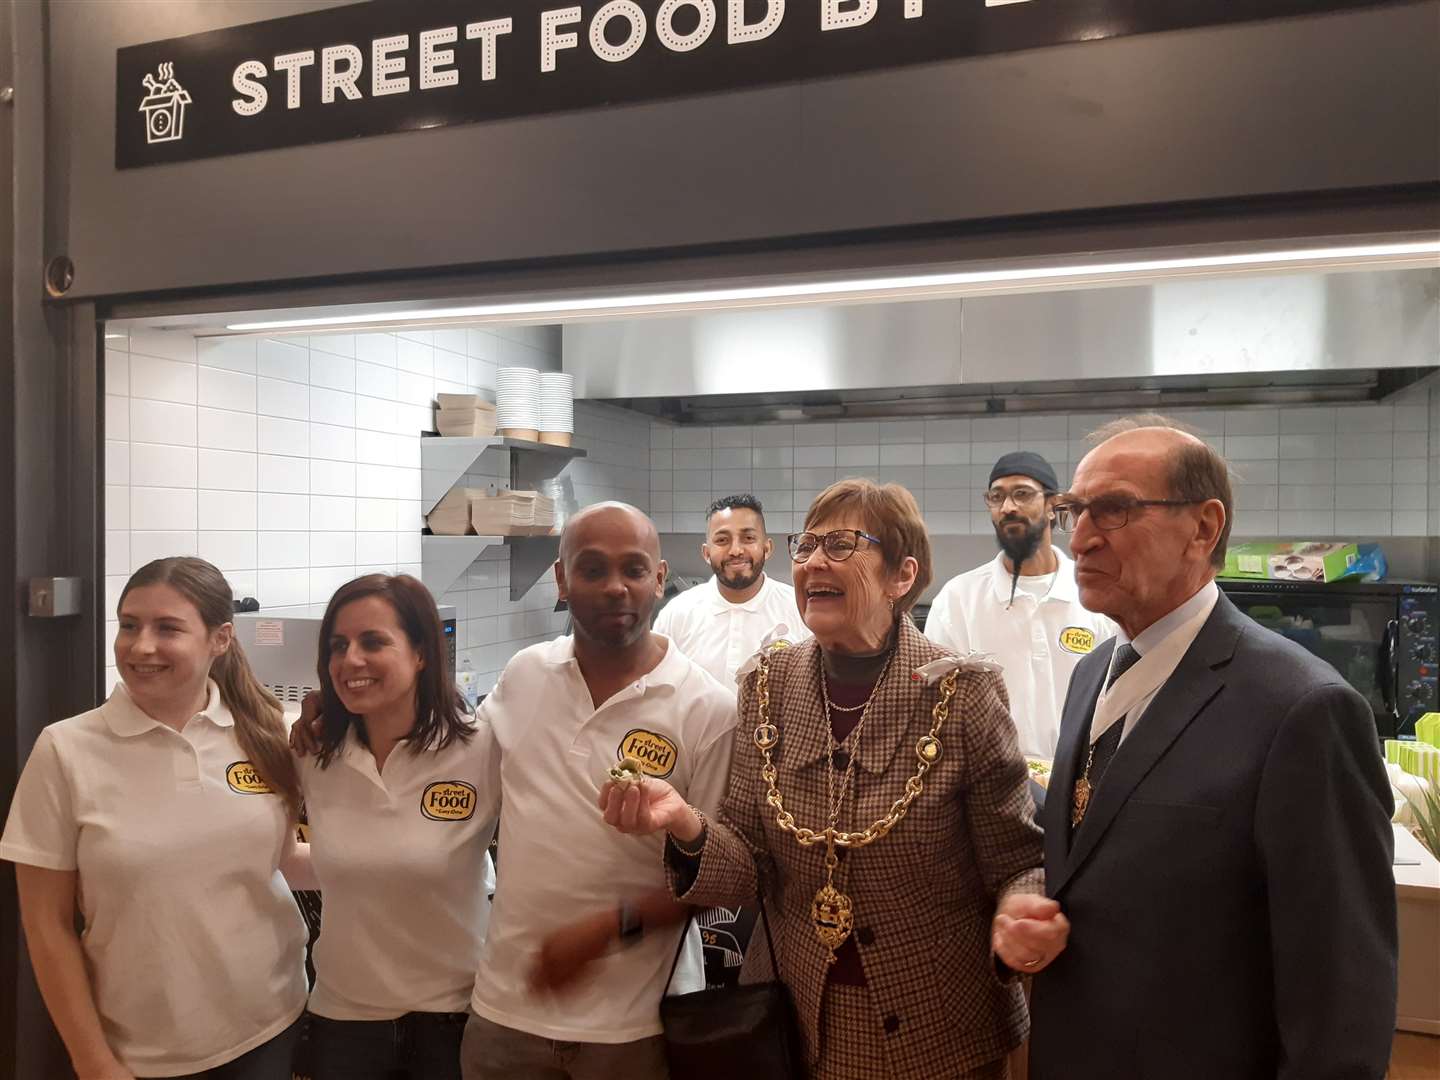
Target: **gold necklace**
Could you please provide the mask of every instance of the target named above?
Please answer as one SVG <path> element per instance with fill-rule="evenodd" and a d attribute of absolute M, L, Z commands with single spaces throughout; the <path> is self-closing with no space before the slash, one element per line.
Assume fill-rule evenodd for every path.
<path fill-rule="evenodd" d="M 828 828 L 818 832 L 796 824 L 794 815 L 784 807 L 771 751 L 779 742 L 779 730 L 769 719 L 769 654 L 761 654 L 756 684 L 760 721 L 752 737 L 763 758 L 761 775 L 767 785 L 766 802 L 777 810 L 776 823 L 781 830 L 792 834 L 801 846 L 826 845 L 826 881 L 812 902 L 811 919 L 821 944 L 827 951 L 827 964 L 835 963 L 835 951 L 847 940 L 853 927 L 853 901 L 834 886 L 834 873 L 839 863 L 835 848 L 862 848 L 885 836 L 901 820 L 923 789 L 923 777 L 941 757 L 943 748 L 938 736 L 949 715 L 949 706 L 958 685 L 958 667 L 941 680 L 941 694 L 932 711 L 932 729 L 918 740 L 914 749 L 919 763 L 914 774 L 905 782 L 904 792 L 892 805 L 885 815 L 861 831 L 848 832 L 837 829 L 838 805 L 833 800 Z M 854 762 L 852 754 L 846 775 L 849 779 Z M 833 782 L 833 767 L 828 775 Z"/>

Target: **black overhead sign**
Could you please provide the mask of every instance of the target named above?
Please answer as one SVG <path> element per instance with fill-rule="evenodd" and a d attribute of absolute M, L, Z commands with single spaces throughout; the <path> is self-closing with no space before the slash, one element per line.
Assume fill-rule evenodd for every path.
<path fill-rule="evenodd" d="M 1376 5 L 1391 0 L 584 0 L 568 5 L 562 0 L 378 0 L 120 49 L 117 54 L 116 165 L 126 168 L 358 137 L 853 74 L 875 69 L 1158 31 Z M 984 108 L 984 102 L 956 103 L 956 107 Z"/>

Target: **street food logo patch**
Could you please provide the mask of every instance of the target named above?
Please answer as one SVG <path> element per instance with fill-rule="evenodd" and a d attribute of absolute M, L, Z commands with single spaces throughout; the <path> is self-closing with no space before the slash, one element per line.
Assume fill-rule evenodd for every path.
<path fill-rule="evenodd" d="M 450 780 L 431 783 L 424 789 L 421 799 L 421 811 L 426 818 L 438 821 L 456 821 L 467 820 L 473 817 L 477 801 L 477 792 L 475 787 L 463 781 Z"/>
<path fill-rule="evenodd" d="M 1084 655 L 1092 651 L 1096 643 L 1096 637 L 1092 630 L 1081 627 L 1068 627 L 1061 631 L 1059 638 L 1060 645 L 1066 650 L 1072 653 Z"/>
<path fill-rule="evenodd" d="M 662 735 L 642 729 L 633 729 L 625 735 L 617 749 L 617 758 L 632 757 L 639 761 L 646 775 L 661 778 L 668 778 L 674 771 L 678 758 L 678 749 L 670 739 Z"/>
<path fill-rule="evenodd" d="M 226 770 L 226 781 L 231 790 L 245 794 L 274 794 L 273 790 L 248 760 L 232 763 Z"/>

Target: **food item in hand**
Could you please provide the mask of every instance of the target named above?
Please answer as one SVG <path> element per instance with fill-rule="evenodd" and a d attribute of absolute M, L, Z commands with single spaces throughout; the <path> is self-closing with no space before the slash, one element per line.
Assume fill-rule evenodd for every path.
<path fill-rule="evenodd" d="M 1048 787 L 1051 771 L 1051 762 L 1041 759 L 1027 759 L 1027 764 L 1031 778 L 1042 787 Z"/>
<path fill-rule="evenodd" d="M 620 760 L 616 765 L 609 769 L 610 780 L 619 788 L 623 790 L 633 785 L 637 786 L 642 783 L 644 776 L 642 763 L 636 757 L 628 756 Z"/>

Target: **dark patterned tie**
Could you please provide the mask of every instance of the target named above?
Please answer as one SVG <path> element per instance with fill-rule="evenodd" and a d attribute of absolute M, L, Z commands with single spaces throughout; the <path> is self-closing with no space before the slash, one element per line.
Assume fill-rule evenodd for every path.
<path fill-rule="evenodd" d="M 1123 717 L 1116 720 L 1095 743 L 1093 760 L 1090 772 L 1090 782 L 1093 788 L 1098 786 L 1118 748 L 1125 725 Z M 1106 685 L 1107 690 L 1140 659 L 1140 655 L 1130 642 L 1117 647 L 1110 675 Z"/>

